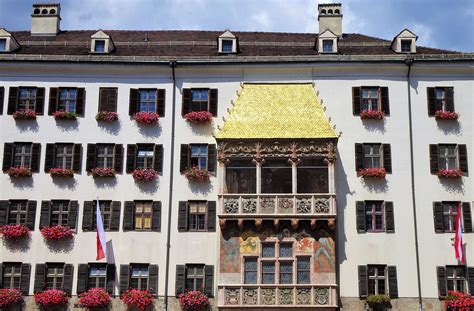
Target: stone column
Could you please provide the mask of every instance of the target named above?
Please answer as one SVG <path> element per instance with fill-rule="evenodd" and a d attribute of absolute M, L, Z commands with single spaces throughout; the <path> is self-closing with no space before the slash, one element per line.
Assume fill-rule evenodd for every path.
<path fill-rule="evenodd" d="M 257 164 L 256 165 L 256 194 L 261 194 L 261 168 L 264 162 L 264 159 L 260 157 L 257 157 L 253 159 L 253 163 Z"/>
<path fill-rule="evenodd" d="M 287 161 L 291 164 L 292 168 L 292 194 L 294 194 L 294 196 L 297 192 L 297 167 L 300 162 L 300 160 L 296 157 L 292 157 Z"/>

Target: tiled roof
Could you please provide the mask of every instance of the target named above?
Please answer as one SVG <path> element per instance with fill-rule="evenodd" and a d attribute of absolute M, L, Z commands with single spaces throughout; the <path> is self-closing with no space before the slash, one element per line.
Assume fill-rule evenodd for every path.
<path fill-rule="evenodd" d="M 260 84 L 244 83 L 234 106 L 223 126 L 216 135 L 216 139 L 266 139 L 270 138 L 285 139 L 338 138 L 325 115 L 322 106 L 317 97 L 312 83 L 286 84 Z"/>

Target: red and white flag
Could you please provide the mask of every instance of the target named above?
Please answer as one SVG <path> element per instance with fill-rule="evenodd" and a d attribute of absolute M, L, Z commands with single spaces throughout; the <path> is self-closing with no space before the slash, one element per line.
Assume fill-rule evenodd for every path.
<path fill-rule="evenodd" d="M 105 258 L 107 253 L 106 246 L 106 241 L 105 234 L 102 217 L 101 214 L 99 202 L 98 197 L 97 200 L 96 211 L 97 235 L 96 239 L 97 247 L 97 253 L 96 260 L 100 260 Z"/>
<path fill-rule="evenodd" d="M 456 223 L 455 234 L 454 242 L 455 254 L 456 259 L 460 262 L 464 264 L 465 262 L 465 256 L 464 252 L 462 235 L 461 214 L 461 203 L 459 202 L 457 209 Z"/>

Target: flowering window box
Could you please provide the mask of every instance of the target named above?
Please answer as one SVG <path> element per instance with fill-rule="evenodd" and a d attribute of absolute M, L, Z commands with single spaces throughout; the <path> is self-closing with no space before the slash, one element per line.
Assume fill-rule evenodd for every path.
<path fill-rule="evenodd" d="M 457 169 L 442 169 L 437 172 L 438 177 L 447 178 L 461 178 L 463 175 L 462 171 Z"/>
<path fill-rule="evenodd" d="M 193 166 L 192 168 L 188 168 L 185 172 L 185 175 L 188 180 L 194 182 L 205 182 L 209 181 L 211 174 L 208 170 L 199 169 L 198 167 Z"/>
<path fill-rule="evenodd" d="M 9 240 L 18 240 L 22 238 L 26 237 L 30 235 L 30 230 L 27 226 L 20 224 L 14 224 L 10 225 L 5 225 L 0 227 L 0 234 L 2 234 L 3 238 Z"/>
<path fill-rule="evenodd" d="M 32 172 L 30 168 L 26 167 L 11 167 L 5 172 L 11 177 L 30 177 L 32 176 Z"/>
<path fill-rule="evenodd" d="M 384 179 L 386 176 L 386 172 L 385 168 L 366 168 L 358 170 L 357 174 L 359 177 L 370 178 Z"/>
<path fill-rule="evenodd" d="M 13 113 L 13 118 L 16 120 L 32 120 L 36 119 L 36 112 L 33 110 L 23 110 L 21 111 L 17 111 Z"/>
<path fill-rule="evenodd" d="M 111 301 L 111 298 L 104 288 L 92 288 L 85 292 L 79 295 L 79 303 L 82 307 L 89 308 L 103 308 L 107 306 L 108 306 Z"/>
<path fill-rule="evenodd" d="M 111 168 L 93 168 L 90 172 L 90 174 L 94 177 L 115 177 L 116 174 L 115 169 Z"/>
<path fill-rule="evenodd" d="M 195 123 L 209 123 L 211 122 L 213 117 L 212 113 L 211 113 L 207 111 L 199 111 L 195 112 L 191 112 L 184 115 L 184 118 L 188 121 Z"/>
<path fill-rule="evenodd" d="M 77 114 L 74 112 L 56 111 L 57 112 L 53 112 L 53 115 L 56 120 L 76 120 L 77 118 Z"/>
<path fill-rule="evenodd" d="M 22 292 L 18 289 L 3 288 L 1 289 L 0 290 L 0 309 L 3 310 L 14 305 L 22 304 L 23 300 Z"/>
<path fill-rule="evenodd" d="M 41 292 L 35 292 L 34 297 L 35 303 L 44 308 L 47 307 L 51 307 L 63 305 L 67 304 L 69 302 L 69 298 L 67 294 L 64 291 L 56 289 L 52 289 Z"/>
<path fill-rule="evenodd" d="M 95 117 L 97 121 L 101 121 L 110 122 L 118 120 L 118 114 L 117 112 L 99 111 L 96 115 L 96 117 Z"/>
<path fill-rule="evenodd" d="M 386 114 L 382 111 L 372 110 L 363 110 L 360 114 L 361 119 L 371 119 L 380 120 L 384 119 L 385 115 Z"/>
<path fill-rule="evenodd" d="M 187 292 L 178 296 L 180 305 L 184 311 L 201 311 L 207 309 L 210 303 L 208 298 L 206 295 L 199 291 L 187 291 Z"/>
<path fill-rule="evenodd" d="M 153 169 L 135 169 L 132 173 L 133 178 L 137 181 L 150 181 L 155 180 L 158 176 L 158 172 Z"/>
<path fill-rule="evenodd" d="M 435 119 L 438 120 L 457 120 L 459 116 L 456 112 L 444 111 L 443 111 L 440 110 L 435 112 Z"/>
<path fill-rule="evenodd" d="M 159 120 L 159 116 L 157 113 L 153 112 L 138 112 L 133 115 L 133 119 L 138 123 L 147 125 L 151 125 L 158 124 Z"/>
<path fill-rule="evenodd" d="M 72 177 L 74 176 L 74 172 L 72 169 L 56 168 L 51 168 L 49 171 L 50 176 L 53 177 Z"/>
<path fill-rule="evenodd" d="M 130 308 L 134 308 L 138 310 L 144 310 L 151 306 L 153 303 L 154 296 L 147 290 L 143 290 L 129 289 L 120 296 L 121 301 L 125 304 Z"/>
<path fill-rule="evenodd" d="M 73 237 L 73 232 L 71 228 L 67 226 L 55 225 L 57 226 L 48 226 L 44 227 L 40 230 L 43 237 L 47 240 L 52 240 L 69 239 Z"/>
<path fill-rule="evenodd" d="M 446 298 L 445 302 L 445 306 L 448 311 L 463 310 L 472 310 L 474 307 L 474 299 L 471 295 L 459 292 L 453 291 L 448 291 L 448 295 Z"/>
<path fill-rule="evenodd" d="M 380 308 L 391 306 L 390 305 L 391 300 L 389 295 L 383 294 L 378 294 L 376 295 L 369 295 L 366 300 L 367 304 L 371 307 L 378 310 Z"/>

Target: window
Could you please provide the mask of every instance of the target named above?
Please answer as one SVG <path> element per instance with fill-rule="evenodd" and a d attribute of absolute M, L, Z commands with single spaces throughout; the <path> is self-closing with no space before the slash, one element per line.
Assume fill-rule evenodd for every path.
<path fill-rule="evenodd" d="M 263 261 L 261 265 L 262 267 L 262 284 L 275 284 L 275 262 L 268 261 Z"/>
<path fill-rule="evenodd" d="M 292 169 L 290 165 L 286 159 L 277 160 L 273 159 L 266 160 L 261 169 L 261 173 L 262 179 L 261 183 L 262 193 L 292 193 Z"/>
<path fill-rule="evenodd" d="M 188 224 L 189 231 L 203 231 L 207 230 L 207 201 L 197 201 L 195 202 L 189 202 L 189 213 L 188 217 L 189 225 Z"/>
<path fill-rule="evenodd" d="M 244 284 L 257 284 L 258 282 L 258 262 L 257 264 L 258 259 L 256 258 L 247 257 L 246 259 L 245 257 L 244 270 Z"/>
<path fill-rule="evenodd" d="M 274 258 L 275 256 L 275 243 L 262 243 L 262 251 L 261 256 L 264 258 Z"/>
<path fill-rule="evenodd" d="M 196 290 L 203 291 L 204 287 L 204 265 L 187 265 L 186 268 L 186 275 L 185 286 L 186 290 L 194 291 Z"/>
<path fill-rule="evenodd" d="M 428 87 L 427 89 L 428 95 L 427 93 L 428 103 L 428 114 L 433 117 L 437 111 L 450 112 L 455 112 L 454 105 L 454 87 Z"/>
<path fill-rule="evenodd" d="M 152 226 L 152 202 L 142 202 L 136 201 L 135 204 L 135 214 L 134 229 L 137 230 L 151 230 Z"/>
<path fill-rule="evenodd" d="M 279 252 L 279 257 L 292 257 L 293 255 L 293 243 L 289 242 L 291 243 L 285 242 L 287 243 L 280 243 Z"/>
<path fill-rule="evenodd" d="M 443 224 L 444 232 L 455 232 L 456 228 L 456 220 L 457 216 L 458 204 L 457 202 L 442 202 L 443 212 Z"/>
<path fill-rule="evenodd" d="M 136 169 L 153 169 L 154 167 L 154 145 L 138 145 L 137 148 Z"/>
<path fill-rule="evenodd" d="M 69 211 L 69 201 L 59 201 L 53 200 L 51 204 L 51 212 L 50 225 L 52 226 L 57 225 L 66 226 L 68 225 Z"/>
<path fill-rule="evenodd" d="M 326 53 L 332 53 L 333 51 L 333 40 L 322 40 L 323 42 L 323 52 Z"/>
<path fill-rule="evenodd" d="M 380 102 L 381 104 L 379 88 L 361 88 L 362 96 L 362 110 L 373 111 L 380 111 Z"/>
<path fill-rule="evenodd" d="M 102 168 L 114 168 L 114 145 L 97 145 L 97 167 Z"/>
<path fill-rule="evenodd" d="M 203 170 L 207 170 L 207 152 L 208 146 L 206 145 L 191 145 L 190 164 L 191 167 L 196 167 Z"/>
<path fill-rule="evenodd" d="M 227 193 L 256 193 L 256 167 L 252 160 L 231 160 L 226 166 L 226 183 Z"/>
<path fill-rule="evenodd" d="M 366 217 L 366 230 L 369 232 L 376 232 L 385 230 L 384 221 L 385 217 L 384 216 L 384 208 L 383 201 L 365 201 Z"/>
<path fill-rule="evenodd" d="M 324 163 L 323 159 L 302 159 L 300 163 L 297 167 L 297 193 L 326 193 L 329 191 L 328 184 L 328 171 L 327 164 Z"/>
<path fill-rule="evenodd" d="M 113 213 L 112 202 L 110 201 L 99 201 L 99 204 L 103 223 L 104 229 L 105 230 L 111 230 L 112 214 Z M 93 224 L 93 228 L 96 228 L 97 223 L 97 219 L 95 211 L 95 207 L 96 201 L 94 201 L 94 209 L 93 216 L 94 214 L 93 220 L 94 218 Z"/>
<path fill-rule="evenodd" d="M 8 224 L 21 224 L 26 225 L 28 208 L 28 201 L 26 200 L 13 200 L 9 202 L 11 203 L 10 204 L 8 216 Z"/>
<path fill-rule="evenodd" d="M 408 53 L 410 53 L 412 49 L 411 48 L 412 44 L 412 40 L 401 40 L 401 52 Z"/>
<path fill-rule="evenodd" d="M 16 167 L 25 167 L 30 168 L 31 166 L 32 152 L 32 144 L 28 143 L 16 143 L 14 146 L 14 158 L 13 165 Z"/>
<path fill-rule="evenodd" d="M 36 105 L 37 89 L 38 88 L 26 88 L 23 87 L 19 88 L 19 93 L 17 109 L 18 111 L 35 110 Z"/>
<path fill-rule="evenodd" d="M 8 40 L 4 39 L 0 39 L 0 52 L 2 52 L 6 51 L 6 41 Z"/>
<path fill-rule="evenodd" d="M 233 40 L 222 40 L 222 53 L 232 53 L 233 51 Z"/>
<path fill-rule="evenodd" d="M 369 265 L 368 268 L 368 291 L 369 295 L 387 294 L 386 287 L 386 266 L 378 265 Z"/>
<path fill-rule="evenodd" d="M 63 88 L 59 90 L 59 110 L 62 111 L 70 112 L 74 113 L 76 112 L 77 94 L 77 89 L 75 88 Z"/>
<path fill-rule="evenodd" d="M 364 168 L 380 168 L 381 166 L 381 145 L 379 144 L 365 144 L 363 145 L 364 153 Z"/>
<path fill-rule="evenodd" d="M 95 44 L 94 51 L 98 53 L 104 53 L 105 51 L 105 40 L 95 40 Z"/>
<path fill-rule="evenodd" d="M 56 144 L 55 166 L 55 167 L 59 168 L 68 169 L 72 169 L 73 167 L 73 149 L 74 145 L 72 144 Z"/>
<path fill-rule="evenodd" d="M 139 91 L 139 112 L 156 112 L 156 107 L 157 93 L 155 89 L 151 90 L 141 89 Z"/>
<path fill-rule="evenodd" d="M 191 111 L 208 111 L 209 97 L 209 89 L 192 89 Z"/>
<path fill-rule="evenodd" d="M 47 264 L 46 273 L 46 289 L 61 289 L 63 285 L 64 273 L 64 264 Z"/>
<path fill-rule="evenodd" d="M 458 168 L 457 163 L 457 154 L 456 145 L 439 145 L 439 168 L 442 169 L 456 169 Z"/>
<path fill-rule="evenodd" d="M 99 88 L 99 104 L 98 111 L 116 112 L 117 111 L 117 107 L 118 89 L 116 88 L 112 88 L 103 87 Z"/>
<path fill-rule="evenodd" d="M 21 274 L 21 263 L 4 263 L 3 266 L 3 288 L 20 288 Z"/>
<path fill-rule="evenodd" d="M 104 288 L 106 287 L 107 277 L 107 268 L 105 264 L 93 264 L 95 265 L 90 265 L 89 269 L 88 288 Z"/>
<path fill-rule="evenodd" d="M 461 266 L 447 266 L 446 269 L 447 283 L 447 287 L 448 291 L 453 291 L 466 292 L 466 288 L 465 286 L 466 282 L 465 267 Z"/>
<path fill-rule="evenodd" d="M 310 284 L 311 274 L 310 257 L 298 257 L 297 262 L 297 283 L 300 284 Z"/>
<path fill-rule="evenodd" d="M 131 288 L 139 290 L 146 290 L 148 287 L 149 268 L 148 265 L 144 264 L 132 264 L 131 267 L 130 280 L 130 284 L 129 282 L 130 288 Z"/>

